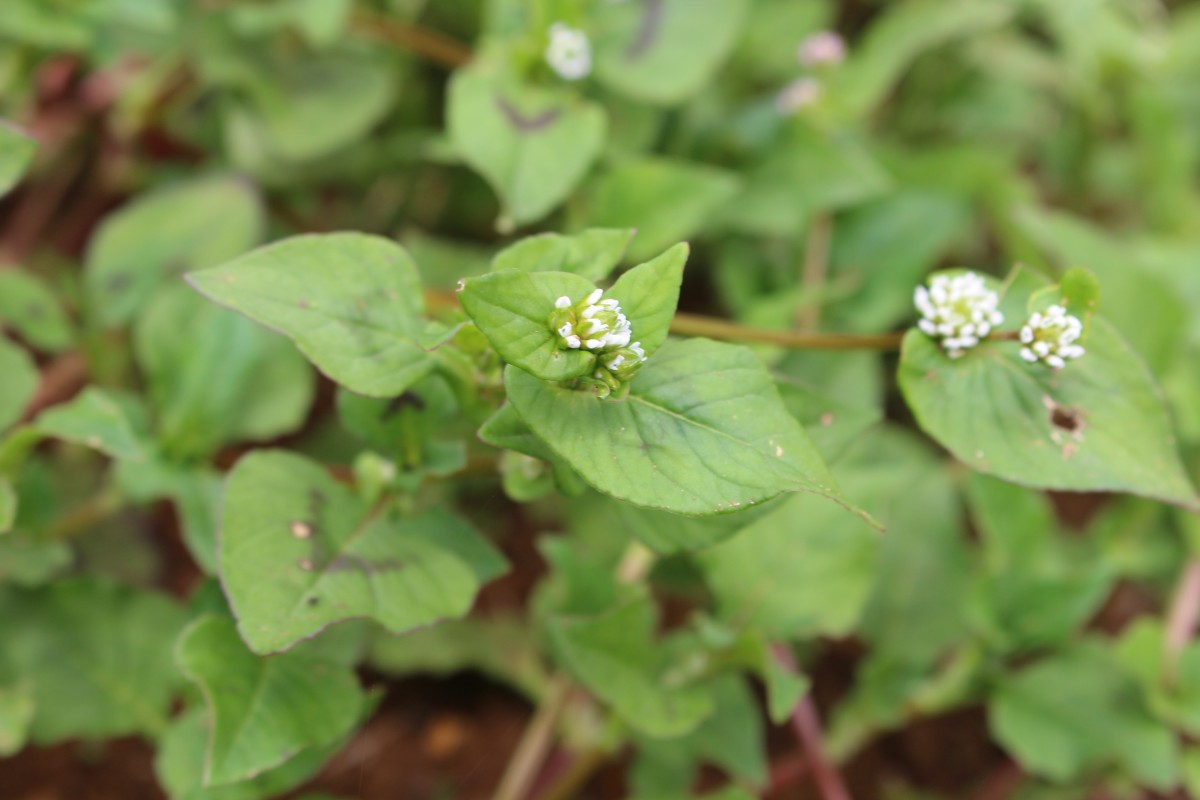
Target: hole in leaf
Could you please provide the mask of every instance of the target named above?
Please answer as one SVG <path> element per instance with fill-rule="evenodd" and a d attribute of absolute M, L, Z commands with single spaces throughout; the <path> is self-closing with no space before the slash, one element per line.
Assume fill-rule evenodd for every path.
<path fill-rule="evenodd" d="M 1077 410 L 1056 405 L 1050 411 L 1050 421 L 1055 427 L 1068 433 L 1074 433 L 1083 428 L 1083 419 Z"/>

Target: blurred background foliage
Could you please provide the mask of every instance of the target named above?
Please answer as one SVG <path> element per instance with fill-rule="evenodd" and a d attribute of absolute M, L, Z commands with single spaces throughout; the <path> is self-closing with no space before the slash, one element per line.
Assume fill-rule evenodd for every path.
<path fill-rule="evenodd" d="M 427 475 L 468 474 L 430 490 L 463 508 L 516 565 L 469 617 L 398 638 L 360 630 L 347 660 L 391 677 L 474 669 L 536 701 L 550 690 L 546 662 L 567 665 L 622 721 L 616 739 L 589 705 L 565 720 L 567 750 L 635 744 L 624 781 L 639 797 L 687 796 L 702 763 L 743 789 L 787 798 L 809 779 L 762 722 L 761 698 L 727 673 L 700 702 L 714 716 L 681 736 L 638 702 L 646 674 L 662 678 L 664 645 L 622 635 L 655 630 L 663 606 L 686 629 L 667 649 L 729 660 L 759 676 L 776 723 L 811 680 L 829 754 L 858 798 L 1200 796 L 1200 645 L 1188 642 L 1200 593 L 1200 523 L 1194 515 L 1140 498 L 1039 493 L 969 472 L 919 435 L 895 389 L 891 353 L 826 353 L 759 345 L 793 414 L 805 424 L 847 491 L 889 526 L 881 538 L 811 498 L 793 498 L 738 529 L 678 533 L 718 544 L 656 562 L 653 597 L 627 598 L 609 577 L 629 535 L 671 537 L 670 521 L 590 495 L 509 506 L 492 478 L 469 476 L 483 448 L 447 386 L 431 378 L 393 431 L 362 430 L 354 398 L 318 378 L 287 341 L 191 293 L 177 278 L 291 233 L 348 229 L 393 236 L 411 252 L 428 287 L 450 289 L 520 234 L 634 226 L 633 264 L 684 238 L 693 244 L 681 308 L 762 328 L 879 334 L 910 323 L 912 290 L 931 269 L 965 265 L 1001 276 L 1019 262 L 1052 276 L 1082 264 L 1100 276 L 1103 315 L 1129 340 L 1162 386 L 1193 476 L 1200 463 L 1200 5 L 1160 0 L 629 0 L 357 0 L 6 0 L 0 15 L 0 115 L 24 129 L 0 127 L 0 225 L 0 345 L 0 431 L 93 383 L 108 393 L 74 398 L 72 417 L 46 412 L 0 447 L 0 472 L 25 461 L 0 487 L 0 629 L 0 750 L 139 733 L 158 743 L 158 779 L 172 798 L 274 797 L 304 781 L 344 742 L 350 728 L 310 741 L 282 766 L 219 791 L 200 786 L 205 709 L 178 669 L 204 671 L 199 633 L 221 640 L 228 631 L 191 629 L 192 660 L 172 653 L 185 620 L 225 606 L 213 578 L 220 475 L 251 443 L 273 441 L 343 467 L 379 436 L 401 442 Z M 590 34 L 592 75 L 564 82 L 543 61 L 548 25 L 562 19 Z M 538 466 L 506 455 L 503 489 L 517 501 L 541 498 L 556 485 Z M 629 682 L 592 678 L 581 652 L 624 639 Z M 803 63 L 800 44 L 830 29 L 845 38 L 845 58 Z M 771 673 L 765 641 L 792 642 L 808 679 Z M 450 782 L 449 797 L 495 781 L 501 766 Z M 607 609 L 602 621 L 564 627 L 554 614 Z M 534 548 L 532 530 L 569 530 Z M 182 697 L 189 713 L 171 719 L 171 698 Z"/>

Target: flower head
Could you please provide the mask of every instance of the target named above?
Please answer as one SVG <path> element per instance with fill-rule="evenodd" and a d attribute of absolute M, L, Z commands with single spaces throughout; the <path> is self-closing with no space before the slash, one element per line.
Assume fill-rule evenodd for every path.
<path fill-rule="evenodd" d="M 777 93 L 775 100 L 775 106 L 778 113 L 785 116 L 793 114 L 816 103 L 821 98 L 822 88 L 820 82 L 815 78 L 803 77 L 794 80 Z"/>
<path fill-rule="evenodd" d="M 844 60 L 846 53 L 845 42 L 839 34 L 831 31 L 822 31 L 806 38 L 800 44 L 797 51 L 797 57 L 801 64 L 810 68 L 825 66 L 833 66 L 839 64 Z"/>
<path fill-rule="evenodd" d="M 1003 321 L 1003 315 L 998 309 L 999 295 L 987 287 L 982 277 L 974 272 L 967 272 L 955 275 L 935 275 L 928 287 L 920 286 L 915 290 L 914 303 L 922 315 L 917 326 L 928 335 L 940 339 L 949 357 L 955 358 L 976 345 L 989 334 L 992 328 Z"/>
<path fill-rule="evenodd" d="M 1082 335 L 1083 325 L 1080 319 L 1070 314 L 1060 305 L 1052 305 L 1043 312 L 1034 312 L 1019 333 L 1023 346 L 1020 351 L 1021 358 L 1031 363 L 1041 361 L 1056 369 L 1064 368 L 1066 362 L 1084 355 L 1085 351 L 1083 347 L 1075 343 Z"/>
<path fill-rule="evenodd" d="M 585 32 L 561 22 L 556 22 L 549 27 L 549 41 L 544 54 L 546 62 L 563 79 L 571 81 L 582 79 L 591 73 L 592 63 L 590 42 Z"/>
<path fill-rule="evenodd" d="M 549 318 L 549 327 L 557 335 L 561 348 L 596 352 L 596 367 L 589 382 L 598 389 L 602 397 L 633 379 L 647 358 L 640 342 L 632 341 L 632 327 L 616 299 L 603 297 L 602 290 L 596 289 L 580 301 L 574 302 L 567 296 L 559 297 Z"/>

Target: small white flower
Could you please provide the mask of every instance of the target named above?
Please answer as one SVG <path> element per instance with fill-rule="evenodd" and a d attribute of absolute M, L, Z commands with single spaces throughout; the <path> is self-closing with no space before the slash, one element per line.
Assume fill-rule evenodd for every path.
<path fill-rule="evenodd" d="M 923 317 L 916 323 L 921 331 L 934 338 L 941 338 L 943 347 L 951 358 L 957 358 L 988 336 L 992 328 L 1003 321 L 1003 314 L 998 310 L 999 296 L 987 287 L 982 277 L 974 272 L 966 272 L 956 275 L 935 275 L 928 287 L 920 286 L 915 291 L 914 304 Z"/>
<path fill-rule="evenodd" d="M 807 38 L 800 43 L 797 52 L 797 57 L 800 63 L 806 67 L 812 68 L 824 66 L 831 66 L 839 64 L 844 60 L 846 53 L 845 43 L 841 36 L 831 31 L 822 31 Z"/>
<path fill-rule="evenodd" d="M 556 22 L 549 27 L 549 40 L 544 56 L 549 66 L 563 79 L 571 81 L 582 79 L 590 74 L 592 65 L 590 42 L 586 34 L 582 30 L 573 28 L 562 22 Z"/>
<path fill-rule="evenodd" d="M 1080 319 L 1070 314 L 1060 305 L 1052 305 L 1044 312 L 1035 312 L 1021 329 L 1019 337 L 1024 346 L 1020 351 L 1021 358 L 1030 363 L 1041 361 L 1055 369 L 1062 369 L 1067 361 L 1081 357 L 1085 352 L 1084 348 L 1076 343 L 1083 333 L 1083 325 Z"/>
<path fill-rule="evenodd" d="M 775 106 L 778 113 L 785 116 L 789 116 L 817 102 L 820 98 L 822 91 L 821 83 L 813 77 L 802 77 L 787 85 L 776 95 Z"/>

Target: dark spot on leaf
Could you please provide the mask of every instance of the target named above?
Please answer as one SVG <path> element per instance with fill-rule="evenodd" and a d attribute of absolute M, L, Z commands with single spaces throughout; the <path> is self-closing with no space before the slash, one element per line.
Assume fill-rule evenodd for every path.
<path fill-rule="evenodd" d="M 309 490 L 308 495 L 311 504 L 319 506 L 325 502 L 326 498 L 324 494 L 318 489 L 314 488 Z"/>
<path fill-rule="evenodd" d="M 398 571 L 404 569 L 406 565 L 403 561 L 393 558 L 376 561 L 371 561 L 355 555 L 343 554 L 333 560 L 327 567 L 329 574 L 347 571 L 356 571 L 366 575 L 385 572 Z"/>
<path fill-rule="evenodd" d="M 503 97 L 498 95 L 496 99 L 497 105 L 512 125 L 520 131 L 525 132 L 535 132 L 550 125 L 559 117 L 561 109 L 550 109 L 535 116 L 526 116 L 512 105 Z"/>
<path fill-rule="evenodd" d="M 380 421 L 386 421 L 405 408 L 411 407 L 418 411 L 424 410 L 425 406 L 425 402 L 416 394 L 410 391 L 406 391 L 401 395 L 390 400 L 380 415 Z"/>
<path fill-rule="evenodd" d="M 106 290 L 113 293 L 117 293 L 125 290 L 132 284 L 133 280 L 132 275 L 125 273 L 119 273 L 111 276 L 106 280 L 105 285 Z"/>
<path fill-rule="evenodd" d="M 628 49 L 626 55 L 631 59 L 638 59 L 645 55 L 659 38 L 665 11 L 665 0 L 644 0 L 644 10 L 639 31 L 637 36 Z"/>
<path fill-rule="evenodd" d="M 41 305 L 34 303 L 29 303 L 24 307 L 25 315 L 31 320 L 37 320 L 42 319 L 45 315 L 45 310 Z"/>
<path fill-rule="evenodd" d="M 1050 421 L 1057 428 L 1068 433 L 1075 433 L 1082 429 L 1084 423 L 1080 414 L 1076 409 L 1055 405 L 1050 411 Z"/>
<path fill-rule="evenodd" d="M 320 603 L 320 599 L 315 596 L 309 596 L 306 601 L 308 606 L 315 606 Z"/>

